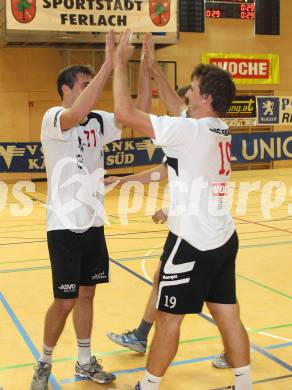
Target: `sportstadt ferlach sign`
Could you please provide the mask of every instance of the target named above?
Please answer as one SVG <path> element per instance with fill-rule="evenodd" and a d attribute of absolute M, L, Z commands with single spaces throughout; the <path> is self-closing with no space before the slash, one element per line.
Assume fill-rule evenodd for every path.
<path fill-rule="evenodd" d="M 177 31 L 177 0 L 87 0 L 6 0 L 6 18 L 8 30 L 49 31 L 107 32 L 111 27 L 118 31 L 123 31 L 128 27 L 134 32 L 163 32 L 168 33 Z"/>

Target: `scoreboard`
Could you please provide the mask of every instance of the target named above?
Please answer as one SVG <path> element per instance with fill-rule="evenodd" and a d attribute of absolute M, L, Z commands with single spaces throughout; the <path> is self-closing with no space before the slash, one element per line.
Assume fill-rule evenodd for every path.
<path fill-rule="evenodd" d="M 255 19 L 255 15 L 256 9 L 255 4 L 255 0 L 205 0 L 205 16 L 208 18 L 226 18 L 241 19 L 245 20 L 250 19 Z"/>

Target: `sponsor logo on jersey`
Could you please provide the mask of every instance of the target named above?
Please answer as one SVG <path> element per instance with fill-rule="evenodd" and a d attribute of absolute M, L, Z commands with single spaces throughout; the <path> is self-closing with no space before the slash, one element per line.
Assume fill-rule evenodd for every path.
<path fill-rule="evenodd" d="M 214 182 L 212 183 L 211 184 L 212 192 L 212 196 L 224 196 L 228 195 L 229 185 L 229 183 L 222 182 Z"/>
<path fill-rule="evenodd" d="M 214 132 L 218 134 L 226 136 L 230 135 L 230 133 L 229 128 L 222 129 L 216 128 L 210 128 L 210 131 Z"/>
<path fill-rule="evenodd" d="M 11 0 L 11 5 L 12 13 L 17 22 L 26 24 L 31 22 L 34 18 L 36 14 L 36 0 Z"/>

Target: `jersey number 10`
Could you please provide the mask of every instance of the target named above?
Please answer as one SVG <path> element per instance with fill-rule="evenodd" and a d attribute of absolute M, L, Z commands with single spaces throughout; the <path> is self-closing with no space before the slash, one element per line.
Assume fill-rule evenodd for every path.
<path fill-rule="evenodd" d="M 221 167 L 218 173 L 220 175 L 224 175 L 228 176 L 229 175 L 231 170 L 230 167 L 230 160 L 231 162 L 230 155 L 230 150 L 231 146 L 230 142 L 220 142 L 219 145 L 220 152 L 221 158 Z"/>

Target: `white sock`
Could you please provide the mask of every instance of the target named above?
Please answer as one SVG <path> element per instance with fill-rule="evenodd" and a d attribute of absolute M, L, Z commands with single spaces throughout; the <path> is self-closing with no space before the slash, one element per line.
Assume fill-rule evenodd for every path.
<path fill-rule="evenodd" d="M 247 366 L 238 368 L 233 368 L 234 382 L 235 386 L 235 390 L 252 390 L 252 386 L 251 375 L 250 365 Z"/>
<path fill-rule="evenodd" d="M 37 360 L 43 363 L 47 363 L 51 365 L 52 365 L 52 356 L 54 348 L 55 347 L 48 347 L 47 345 L 43 344 L 43 347 L 41 355 L 39 359 Z"/>
<path fill-rule="evenodd" d="M 162 379 L 162 377 L 158 377 L 151 374 L 146 370 L 145 373 L 144 378 L 139 382 L 140 388 L 142 390 L 158 390 L 159 388 L 160 383 Z"/>
<path fill-rule="evenodd" d="M 90 363 L 91 353 L 91 339 L 77 339 L 78 353 L 78 363 L 82 366 L 87 364 Z"/>

